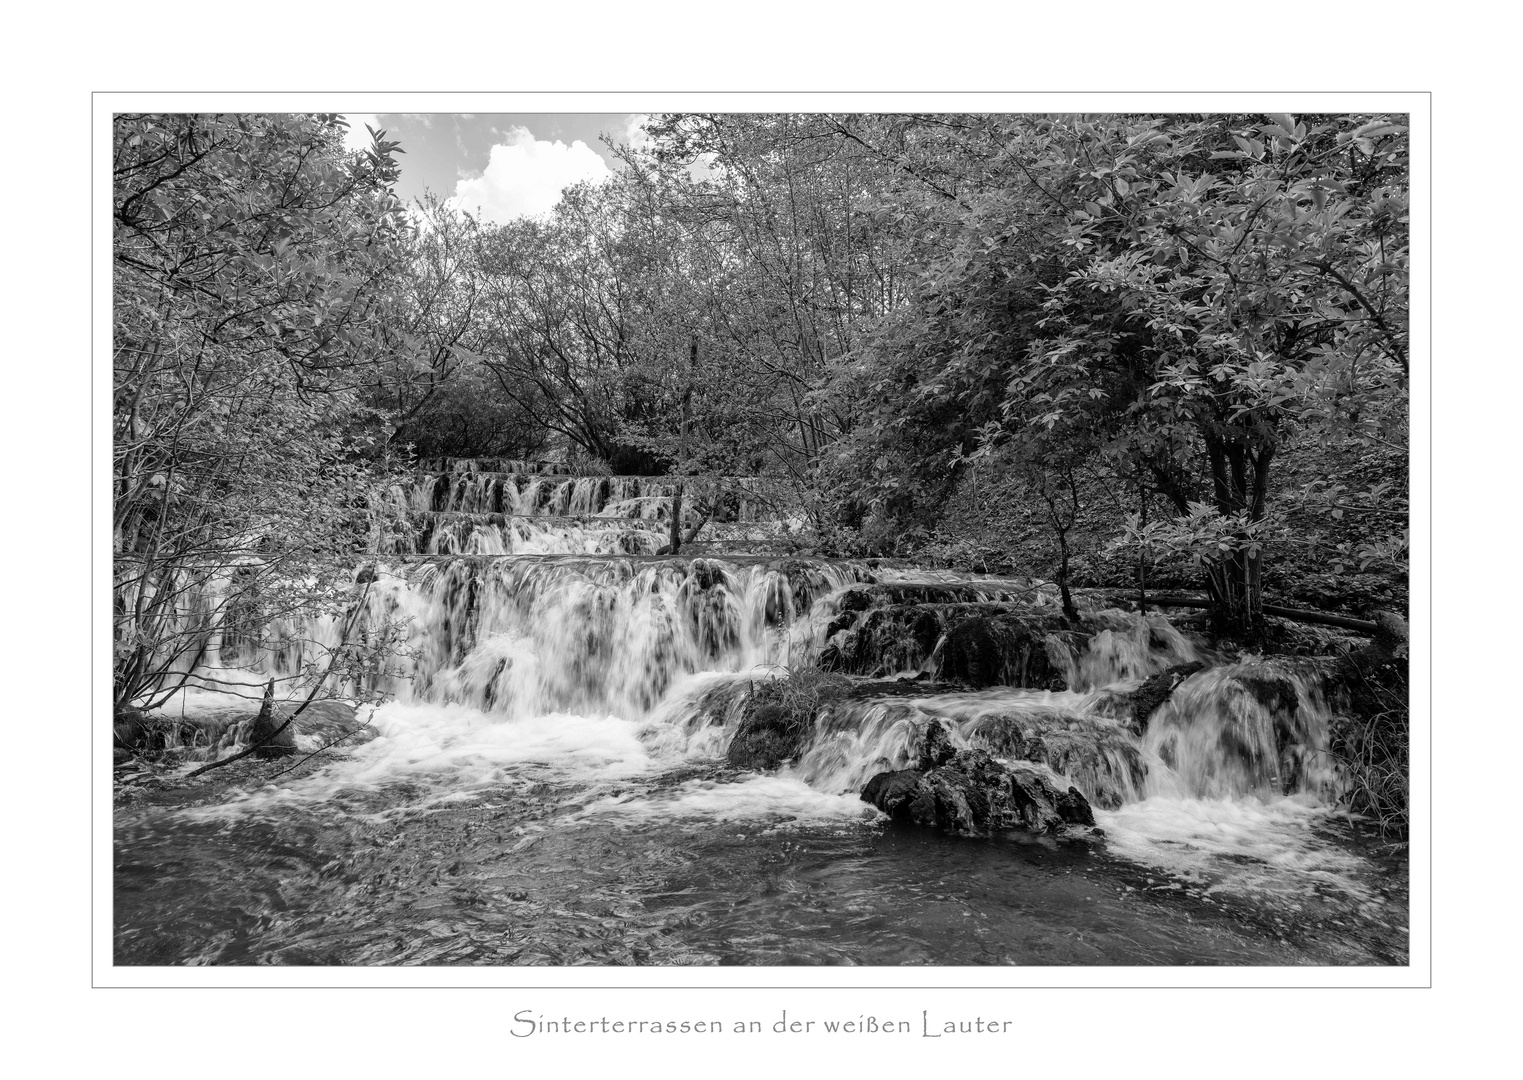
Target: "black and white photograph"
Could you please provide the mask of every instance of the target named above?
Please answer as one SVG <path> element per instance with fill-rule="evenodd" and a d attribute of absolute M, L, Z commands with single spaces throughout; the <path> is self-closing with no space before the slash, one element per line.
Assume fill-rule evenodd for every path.
<path fill-rule="evenodd" d="M 1356 107 L 1302 108 L 1291 94 L 1168 105 L 974 108 L 954 97 L 915 108 L 749 99 L 744 108 L 561 110 L 372 112 L 226 107 L 211 93 L 180 109 L 106 101 L 96 269 L 109 283 L 109 354 L 95 359 L 109 398 L 109 583 L 109 732 L 110 963 L 114 968 L 879 969 L 885 985 L 912 969 L 1200 969 L 1404 972 L 1414 959 L 1413 793 L 1427 704 L 1412 693 L 1412 603 L 1414 383 L 1426 381 L 1426 343 L 1413 329 L 1414 176 L 1427 171 L 1423 96 L 1360 94 Z"/>

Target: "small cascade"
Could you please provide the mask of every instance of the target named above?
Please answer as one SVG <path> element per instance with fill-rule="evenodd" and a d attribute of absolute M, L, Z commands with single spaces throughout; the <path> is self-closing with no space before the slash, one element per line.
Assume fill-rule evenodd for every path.
<path fill-rule="evenodd" d="M 706 555 L 662 557 L 677 480 L 661 477 L 571 476 L 557 463 L 475 459 L 423 461 L 413 482 L 391 488 L 380 508 L 367 580 L 344 619 L 272 620 L 255 634 L 212 633 L 203 658 L 200 685 L 251 683 L 268 674 L 295 684 L 324 668 L 348 621 L 352 643 L 375 661 L 344 670 L 342 692 L 470 708 L 508 723 L 546 715 L 613 716 L 644 725 L 648 737 L 679 756 L 722 755 L 756 671 L 820 668 L 860 680 L 900 678 L 892 687 L 866 683 L 822 715 L 793 771 L 801 780 L 831 794 L 858 791 L 874 773 L 905 767 L 927 722 L 942 719 L 962 745 L 1050 769 L 1105 809 L 1150 798 L 1335 797 L 1339 786 L 1326 754 L 1329 714 L 1312 678 L 1254 665 L 1212 666 L 1185 681 L 1138 738 L 1127 696 L 1151 675 L 1208 657 L 1162 616 L 1099 609 L 1070 625 L 1051 586 L 1027 580 L 915 570 L 868 561 Z M 759 480 L 688 480 L 686 506 L 723 507 L 731 529 L 783 525 Z"/>
<path fill-rule="evenodd" d="M 411 481 L 392 485 L 374 509 L 370 550 L 378 555 L 419 556 L 539 554 L 624 555 L 653 554 L 669 543 L 676 493 L 683 491 L 681 532 L 695 535 L 696 548 L 712 553 L 763 547 L 802 526 L 802 518 L 786 509 L 787 495 L 752 477 L 688 478 L 567 474 L 559 463 L 482 459 L 424 461 Z"/>
<path fill-rule="evenodd" d="M 1211 798 L 1274 797 L 1299 794 L 1328 803 L 1340 794 L 1340 780 L 1327 752 L 1331 714 L 1317 681 L 1289 664 L 1260 662 L 1226 665 L 1206 670 L 1185 681 L 1154 716 L 1143 741 L 1143 753 L 1158 766 L 1150 770 L 1146 791 L 1149 796 Z"/>
<path fill-rule="evenodd" d="M 546 712 L 611 713 L 632 718 L 648 714 L 676 680 L 701 672 L 737 672 L 763 664 L 795 665 L 807 661 L 808 641 L 795 630 L 813 597 L 873 576 L 869 564 L 762 560 L 511 557 L 437 561 L 381 573 L 368 595 L 359 622 L 363 634 L 379 635 L 398 628 L 403 667 L 373 687 L 405 700 L 455 702 L 517 718 Z"/>

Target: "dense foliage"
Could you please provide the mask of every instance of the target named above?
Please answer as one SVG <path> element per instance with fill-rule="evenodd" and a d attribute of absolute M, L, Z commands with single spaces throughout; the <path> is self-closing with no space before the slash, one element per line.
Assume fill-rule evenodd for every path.
<path fill-rule="evenodd" d="M 341 153 L 342 128 L 334 116 L 123 116 L 116 120 L 114 162 L 114 430 L 113 437 L 115 700 L 151 705 L 173 690 L 180 673 L 218 643 L 217 626 L 227 647 L 238 648 L 236 623 L 259 627 L 290 613 L 315 614 L 330 603 L 331 568 L 364 542 L 364 519 L 355 513 L 373 466 L 376 419 L 362 392 L 379 363 L 395 351 L 390 319 L 408 238 L 403 209 L 390 191 L 396 170 L 386 143 L 357 158 Z"/>
<path fill-rule="evenodd" d="M 378 134 L 369 153 L 344 154 L 340 119 L 326 116 L 121 116 L 115 125 L 117 698 L 143 702 L 163 693 L 216 623 L 320 606 L 321 567 L 363 551 L 373 488 L 412 456 L 556 457 L 573 471 L 755 477 L 798 523 L 791 544 L 823 552 L 914 555 L 984 568 L 1006 566 L 1071 584 L 1201 586 L 1209 592 L 1218 630 L 1249 640 L 1262 634 L 1265 595 L 1356 612 L 1405 600 L 1408 144 L 1401 116 L 679 115 L 652 117 L 641 147 L 615 147 L 623 166 L 604 184 L 570 187 L 552 214 L 493 225 L 434 197 L 406 213 L 392 192 L 398 147 Z M 211 581 L 221 581 L 226 611 L 206 608 Z"/>

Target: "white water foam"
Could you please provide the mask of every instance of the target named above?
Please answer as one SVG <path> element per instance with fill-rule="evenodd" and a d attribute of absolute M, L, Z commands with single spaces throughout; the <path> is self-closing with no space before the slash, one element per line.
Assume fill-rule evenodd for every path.
<path fill-rule="evenodd" d="M 1362 877 L 1371 868 L 1364 860 L 1316 834 L 1316 828 L 1336 817 L 1334 809 L 1302 795 L 1264 800 L 1253 798 L 1174 798 L 1157 796 L 1126 804 L 1114 811 L 1095 811 L 1097 822 L 1105 831 L 1110 853 L 1157 870 L 1171 881 L 1157 887 L 1181 884 L 1195 887 L 1207 895 L 1277 897 L 1292 903 L 1319 890 L 1329 890 L 1355 901 L 1370 900 L 1371 892 Z"/>
<path fill-rule="evenodd" d="M 376 708 L 372 721 L 377 737 L 322 768 L 233 796 L 222 806 L 186 811 L 193 817 L 239 816 L 278 806 L 319 804 L 344 793 L 377 792 L 403 784 L 418 785 L 421 796 L 407 803 L 413 809 L 443 801 L 458 801 L 505 786 L 514 787 L 546 781 L 584 787 L 651 774 L 664 763 L 640 737 L 648 725 L 611 716 L 590 717 L 559 713 L 511 722 L 464 705 L 393 703 Z"/>
<path fill-rule="evenodd" d="M 642 795 L 621 794 L 590 802 L 583 814 L 618 819 L 630 824 L 675 819 L 697 819 L 706 822 L 756 822 L 771 830 L 808 825 L 866 821 L 880 816 L 879 812 L 855 795 L 831 795 L 817 790 L 799 778 L 786 772 L 775 775 L 754 775 L 734 781 L 691 780 L 669 790 Z"/>

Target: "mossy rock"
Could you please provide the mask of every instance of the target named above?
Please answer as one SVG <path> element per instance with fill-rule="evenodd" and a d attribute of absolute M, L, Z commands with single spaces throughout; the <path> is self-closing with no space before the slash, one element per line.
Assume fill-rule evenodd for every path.
<path fill-rule="evenodd" d="M 1060 620 L 1042 616 L 1009 613 L 965 620 L 949 630 L 941 647 L 935 678 L 962 682 L 975 688 L 1003 685 L 1037 689 L 1062 690 L 1067 688 L 1067 680 L 1063 670 L 1050 653 L 1049 638 L 1064 633 L 1066 629 Z"/>
<path fill-rule="evenodd" d="M 778 703 L 749 703 L 727 751 L 727 761 L 735 767 L 756 771 L 769 771 L 777 768 L 799 754 L 805 728 Z"/>
<path fill-rule="evenodd" d="M 818 714 L 826 703 L 845 696 L 848 685 L 844 679 L 822 672 L 803 669 L 784 679 L 768 680 L 753 685 L 744 704 L 741 717 L 726 753 L 727 761 L 734 767 L 768 772 L 799 756 L 813 732 Z"/>

